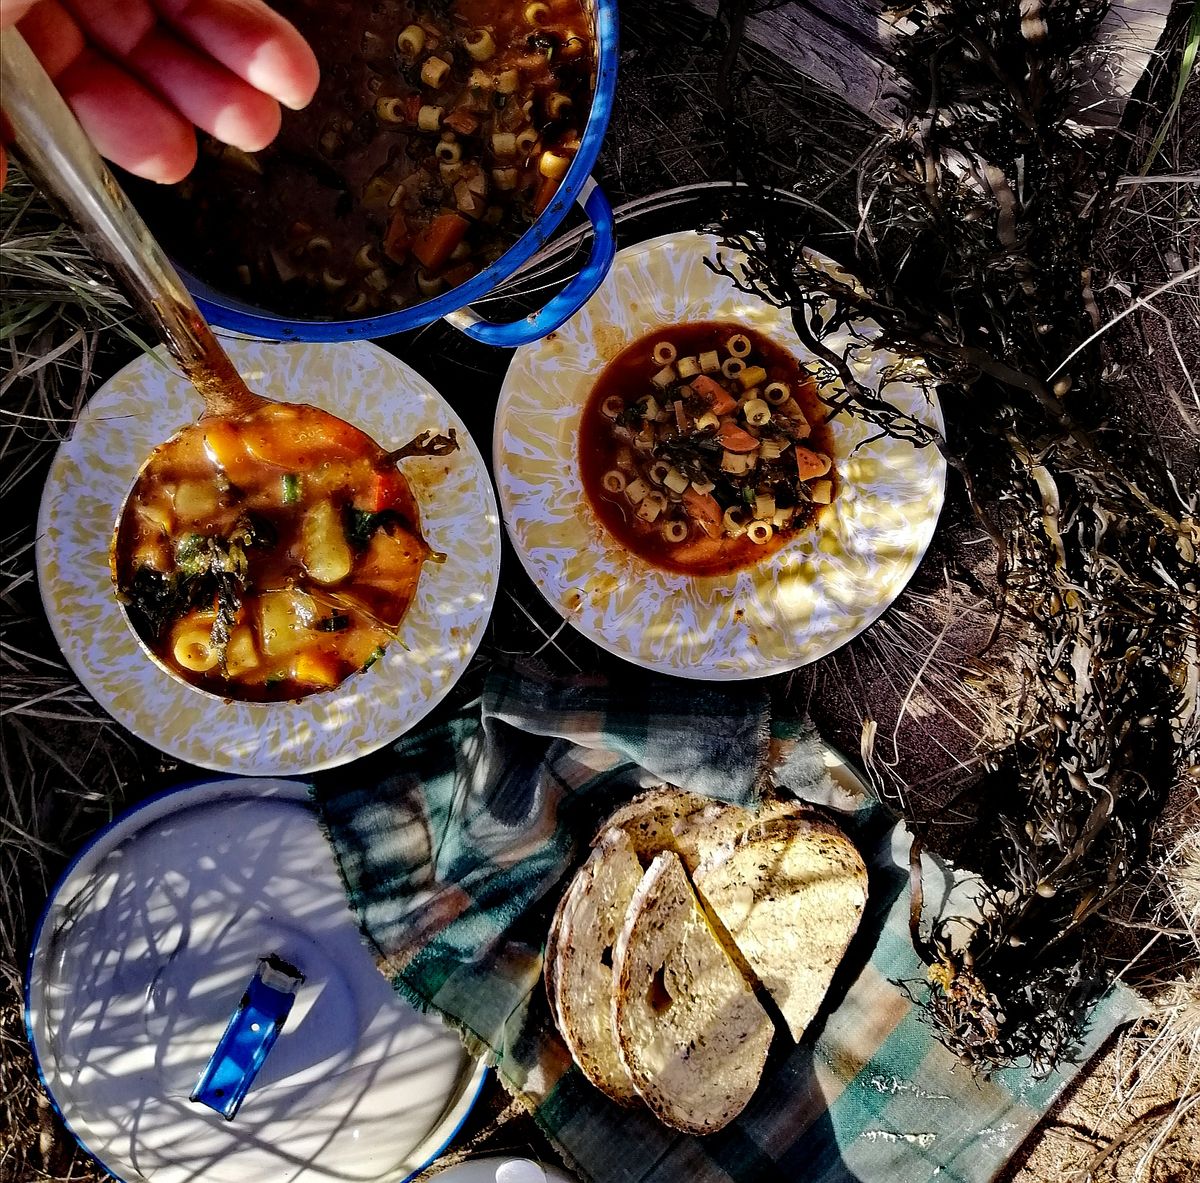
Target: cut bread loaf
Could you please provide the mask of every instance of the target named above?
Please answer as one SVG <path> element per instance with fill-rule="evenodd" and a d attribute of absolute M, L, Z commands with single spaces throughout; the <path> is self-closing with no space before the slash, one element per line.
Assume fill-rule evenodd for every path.
<path fill-rule="evenodd" d="M 694 872 L 701 862 L 715 854 L 721 847 L 731 843 L 750 825 L 781 817 L 804 815 L 809 810 L 797 800 L 769 799 L 754 810 L 702 797 L 668 785 L 642 794 L 619 809 L 607 820 L 596 841 L 615 828 L 624 830 L 640 859 L 646 865 L 663 850 L 672 850 L 679 855 L 689 873 Z"/>
<path fill-rule="evenodd" d="M 624 831 L 612 830 L 604 835 L 572 882 L 560 909 L 547 948 L 552 951 L 547 963 L 546 983 L 551 1005 L 568 1051 L 589 1080 L 614 1100 L 626 1105 L 638 1102 L 638 1094 L 620 1058 L 611 1024 L 611 1001 L 613 993 L 613 946 L 644 871 Z"/>
<path fill-rule="evenodd" d="M 695 888 L 781 1011 L 793 1038 L 798 1041 L 818 1010 L 836 970 L 860 922 L 867 895 L 867 871 L 858 850 L 837 827 L 816 817 L 777 817 L 746 829 L 733 844 L 715 850 L 694 872 Z"/>
<path fill-rule="evenodd" d="M 639 1094 L 658 1117 L 677 1128 L 703 1134 L 722 1128 L 743 1109 L 758 1086 L 773 1034 L 772 1022 L 708 925 L 678 855 L 671 851 L 658 854 L 636 888 L 613 952 L 612 1018 L 622 1061 Z"/>

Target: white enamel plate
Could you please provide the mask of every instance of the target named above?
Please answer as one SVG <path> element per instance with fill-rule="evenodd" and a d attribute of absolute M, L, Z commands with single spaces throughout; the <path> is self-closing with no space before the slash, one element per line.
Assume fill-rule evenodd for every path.
<path fill-rule="evenodd" d="M 456 429 L 461 448 L 447 457 L 406 459 L 401 466 L 420 505 L 423 533 L 433 549 L 447 555 L 445 563 L 426 563 L 398 639 L 374 666 L 333 690 L 290 703 L 225 702 L 182 683 L 146 657 L 115 598 L 107 560 L 115 519 L 140 467 L 152 449 L 198 417 L 202 409 L 195 391 L 158 353 L 139 357 L 95 393 L 52 465 L 42 500 L 36 549 L 42 599 L 61 648 L 80 680 L 105 710 L 132 732 L 173 756 L 203 767 L 246 774 L 299 774 L 338 765 L 377 749 L 408 730 L 442 699 L 462 673 L 481 639 L 497 590 L 500 547 L 498 513 L 483 459 L 458 416 L 427 381 L 389 354 L 368 343 L 282 345 L 229 339 L 225 346 L 251 389 L 273 399 L 311 402 L 362 428 L 386 449 L 400 446 L 422 431 Z"/>
<path fill-rule="evenodd" d="M 27 978 L 26 1023 L 39 1070 L 49 1093 L 77 1138 L 117 1179 L 177 1183 L 395 1183 L 428 1165 L 456 1132 L 480 1091 L 485 1071 L 447 1027 L 399 999 L 372 960 L 349 909 L 334 858 L 301 782 L 230 778 L 169 791 L 128 811 L 82 851 L 53 892 L 37 932 Z M 190 1098 L 262 956 L 276 954 L 304 975 L 290 1013 L 232 1121 Z"/>
<path fill-rule="evenodd" d="M 789 313 L 743 293 L 705 264 L 720 253 L 737 262 L 714 238 L 685 231 L 622 250 L 596 296 L 555 334 L 517 351 L 504 381 L 494 435 L 495 472 L 506 526 L 525 568 L 547 599 L 569 622 L 601 647 L 646 668 L 691 678 L 738 679 L 782 672 L 824 657 L 877 620 L 911 578 L 931 540 L 944 497 L 945 463 L 937 449 L 876 436 L 873 425 L 843 413 L 831 421 L 839 492 L 816 522 L 758 565 L 721 577 L 691 577 L 656 568 L 623 548 L 600 524 L 582 488 L 576 459 L 581 409 L 602 370 L 627 344 L 657 328 L 695 321 L 726 321 L 755 327 L 805 362 L 813 361 L 796 336 Z M 886 385 L 889 403 L 941 431 L 942 419 L 933 393 L 897 380 Z M 865 380 L 876 383 L 895 357 L 864 349 L 855 364 Z M 827 338 L 836 351 L 851 342 L 849 329 Z M 860 322 L 857 332 L 869 336 L 874 326 Z"/>

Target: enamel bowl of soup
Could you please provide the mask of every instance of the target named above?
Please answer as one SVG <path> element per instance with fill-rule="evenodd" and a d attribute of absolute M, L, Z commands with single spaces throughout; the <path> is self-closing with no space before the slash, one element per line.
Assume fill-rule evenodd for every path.
<path fill-rule="evenodd" d="M 616 81 L 617 0 L 454 0 L 429 6 L 406 0 L 277 0 L 275 7 L 305 34 L 319 59 L 322 79 L 313 102 L 304 111 L 284 112 L 281 133 L 270 147 L 251 155 L 204 136 L 197 166 L 181 184 L 167 188 L 130 181 L 130 192 L 155 233 L 169 250 L 211 323 L 261 337 L 330 340 L 389 335 L 446 316 L 476 338 L 510 346 L 541 336 L 576 310 L 601 281 L 613 257 L 613 220 L 607 201 L 590 176 L 607 125 Z M 506 326 L 482 321 L 467 305 L 491 292 L 545 245 L 573 203 L 579 203 L 596 230 L 592 255 L 573 280 L 538 313 Z"/>
<path fill-rule="evenodd" d="M 39 515 L 36 562 L 42 602 L 65 659 L 98 704 L 137 737 L 190 764 L 245 775 L 300 775 L 364 756 L 406 732 L 450 692 L 471 660 L 486 627 L 499 579 L 499 519 L 485 463 L 460 417 L 427 381 L 393 356 L 364 341 L 341 346 L 228 340 L 227 350 L 251 389 L 270 400 L 240 415 L 199 418 L 196 390 L 156 352 L 136 358 L 94 393 L 50 466 Z"/>
<path fill-rule="evenodd" d="M 704 679 L 739 679 L 781 673 L 825 656 L 869 626 L 901 592 L 931 540 L 944 494 L 945 465 L 935 443 L 921 446 L 885 434 L 844 407 L 844 394 L 797 337 L 789 310 L 748 293 L 739 252 L 712 236 L 686 231 L 649 240 L 619 252 L 609 276 L 586 307 L 551 336 L 517 350 L 504 380 L 493 438 L 494 464 L 505 525 L 526 571 L 552 607 L 589 639 L 630 662 L 667 674 Z M 884 390 L 893 407 L 930 427 L 932 442 L 941 428 L 940 409 L 919 364 L 868 346 L 876 330 L 866 321 L 834 328 L 827 341 L 834 350 L 849 350 L 864 382 Z M 842 276 L 832 261 L 812 256 L 821 265 Z"/>

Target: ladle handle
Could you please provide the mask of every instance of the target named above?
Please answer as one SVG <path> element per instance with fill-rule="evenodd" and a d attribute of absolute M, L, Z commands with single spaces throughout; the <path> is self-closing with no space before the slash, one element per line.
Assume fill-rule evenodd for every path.
<path fill-rule="evenodd" d="M 79 229 L 88 248 L 104 260 L 141 312 L 158 330 L 171 353 L 202 396 L 210 414 L 234 414 L 261 401 L 247 389 L 167 257 L 114 178 L 35 56 L 16 28 L 0 31 L 0 74 L 3 78 L 2 108 L 11 128 L 15 152 L 36 184 Z"/>

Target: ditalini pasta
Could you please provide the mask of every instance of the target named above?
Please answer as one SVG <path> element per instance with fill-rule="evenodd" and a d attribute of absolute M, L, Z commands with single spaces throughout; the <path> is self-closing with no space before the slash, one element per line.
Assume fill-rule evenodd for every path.
<path fill-rule="evenodd" d="M 440 0 L 436 3 L 314 0 L 271 0 L 306 36 L 321 64 L 321 84 L 312 103 L 302 111 L 284 111 L 281 133 L 269 147 L 251 154 L 202 135 L 199 163 L 185 181 L 175 187 L 135 186 L 154 228 L 180 259 L 211 283 L 280 312 L 336 318 L 388 312 L 455 288 L 502 255 L 548 206 L 576 155 L 589 113 L 595 60 L 591 23 L 581 0 L 513 4 L 490 0 Z M 356 253 L 366 244 L 375 252 L 368 266 L 360 263 Z"/>
<path fill-rule="evenodd" d="M 602 524 L 628 548 L 654 564 L 695 575 L 719 574 L 758 561 L 810 525 L 819 509 L 833 500 L 836 489 L 829 430 L 814 382 L 790 353 L 755 331 L 738 325 L 708 322 L 663 328 L 631 344 L 605 369 L 589 397 L 580 422 L 579 455 L 584 488 Z"/>

